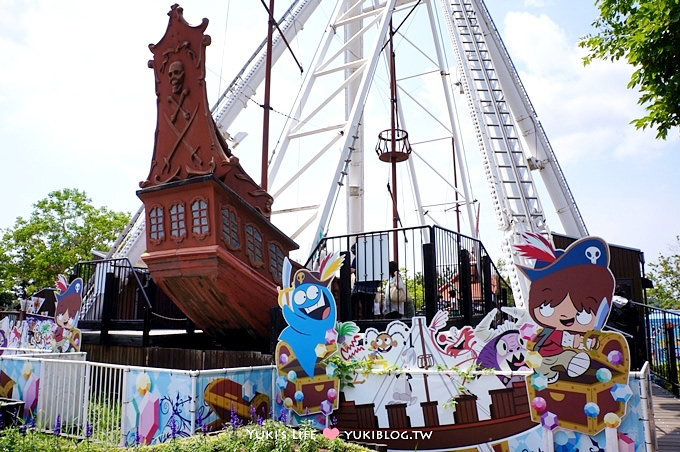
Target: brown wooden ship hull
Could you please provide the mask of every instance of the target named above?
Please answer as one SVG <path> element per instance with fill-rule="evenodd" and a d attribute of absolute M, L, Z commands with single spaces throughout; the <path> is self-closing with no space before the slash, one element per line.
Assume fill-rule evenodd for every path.
<path fill-rule="evenodd" d="M 268 219 L 220 180 L 212 176 L 204 176 L 139 191 L 138 195 L 145 203 L 147 219 L 147 252 L 143 257 L 155 282 L 198 328 L 213 336 L 220 337 L 237 330 L 251 332 L 263 340 L 270 336 L 270 310 L 278 307 L 276 289 L 281 277 L 280 266 L 290 250 L 298 246 L 271 224 Z M 180 209 L 184 216 L 177 215 Z"/>
<path fill-rule="evenodd" d="M 173 5 L 169 14 L 168 28 L 159 42 L 149 46 L 154 58 L 148 62 L 154 73 L 157 111 L 156 131 L 149 175 L 140 184 L 141 190 L 136 192 L 145 204 L 147 253 L 143 258 L 150 270 L 152 278 L 186 315 L 202 330 L 212 335 L 221 336 L 228 330 L 250 331 L 265 339 L 269 336 L 270 309 L 277 306 L 276 286 L 280 283 L 283 260 L 297 245 L 269 222 L 273 198 L 246 173 L 216 128 L 208 105 L 205 78 L 205 50 L 211 39 L 204 32 L 208 24 L 207 18 L 198 26 L 191 26 L 184 20 L 182 7 Z"/>
<path fill-rule="evenodd" d="M 269 336 L 270 310 L 277 307 L 277 289 L 272 283 L 250 269 L 240 261 L 219 247 L 208 246 L 160 252 L 149 253 L 144 258 L 155 281 L 181 310 L 203 331 L 214 336 L 220 336 L 223 331 L 237 329 L 251 329 L 263 337 Z"/>

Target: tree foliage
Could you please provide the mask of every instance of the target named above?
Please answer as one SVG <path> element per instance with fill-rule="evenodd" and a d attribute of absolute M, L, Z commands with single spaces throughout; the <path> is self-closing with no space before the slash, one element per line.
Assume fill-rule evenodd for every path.
<path fill-rule="evenodd" d="M 584 59 L 586 65 L 596 59 L 607 60 L 618 60 L 623 58 L 635 68 L 627 88 L 638 88 L 641 93 L 638 103 L 645 107 L 647 115 L 631 122 L 639 129 L 656 128 L 658 138 L 665 139 L 670 128 L 680 125 L 680 53 L 678 42 L 680 35 L 680 3 L 676 0 L 595 0 L 601 14 L 593 24 L 598 33 L 588 35 L 582 38 L 579 45 L 590 52 Z"/>
<path fill-rule="evenodd" d="M 85 192 L 74 189 L 65 189 L 47 194 L 47 198 L 37 202 L 29 219 L 18 217 L 14 226 L 3 231 L 0 246 L 0 293 L 12 294 L 16 297 L 23 298 L 44 287 L 52 287 L 59 273 L 66 274 L 77 262 L 91 259 L 93 250 L 108 251 L 113 242 L 129 221 L 129 214 L 111 211 L 104 207 L 98 208 L 94 207 Z"/>
<path fill-rule="evenodd" d="M 680 236 L 676 236 L 676 243 L 671 247 L 672 253 L 668 256 L 660 255 L 657 263 L 650 264 L 651 269 L 650 278 L 654 285 L 653 289 L 648 290 L 649 302 L 656 306 L 667 309 L 680 309 Z"/>

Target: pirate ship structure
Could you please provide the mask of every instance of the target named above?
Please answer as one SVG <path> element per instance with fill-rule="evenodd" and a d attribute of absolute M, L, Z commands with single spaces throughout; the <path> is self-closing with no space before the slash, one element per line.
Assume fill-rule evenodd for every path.
<path fill-rule="evenodd" d="M 182 8 L 174 4 L 169 14 L 170 18 L 165 36 L 155 45 L 149 46 L 155 58 L 148 63 L 154 72 L 157 98 L 157 129 L 150 172 L 137 194 L 144 203 L 146 215 L 146 253 L 143 258 L 155 282 L 192 321 L 206 332 L 218 337 L 231 330 L 245 330 L 263 338 L 269 335 L 270 309 L 276 306 L 276 286 L 280 279 L 283 257 L 298 246 L 270 222 L 272 197 L 250 178 L 217 131 L 207 103 L 205 80 L 205 48 L 211 39 L 203 33 L 207 26 L 207 20 L 194 28 L 183 19 Z"/>
<path fill-rule="evenodd" d="M 226 129 L 239 111 L 235 106 L 262 73 L 261 65 L 241 74 L 214 118 L 208 107 L 205 82 L 205 48 L 211 40 L 204 33 L 208 20 L 195 28 L 186 23 L 179 5 L 172 6 L 166 35 L 151 48 L 157 98 L 157 128 L 150 170 L 138 193 L 145 206 L 138 226 L 146 245 L 145 262 L 154 281 L 199 328 L 219 338 L 230 331 L 246 331 L 261 339 L 273 335 L 269 312 L 275 308 L 284 258 L 298 245 L 271 222 L 273 197 L 247 174 L 225 141 Z M 362 161 L 359 136 L 365 126 L 362 114 L 376 66 L 389 36 L 390 44 L 396 33 L 391 20 L 400 13 L 408 19 L 410 9 L 431 8 L 432 2 L 387 0 L 364 7 L 360 2 L 348 9 L 339 2 L 303 90 L 293 110 L 301 114 L 285 131 L 279 151 L 269 168 L 269 180 L 282 202 L 291 181 L 281 181 L 290 145 L 308 137 L 329 133 L 333 137 L 320 145 L 297 144 L 299 149 L 312 149 L 308 162 L 299 156 L 293 177 L 302 177 L 330 147 L 340 148 L 334 172 L 327 176 L 333 188 L 325 191 L 302 185 L 311 194 L 326 196 L 326 203 L 310 203 L 319 211 L 303 224 L 319 220 L 310 252 L 350 251 L 350 241 L 364 234 L 363 177 L 353 163 Z M 531 171 L 540 171 L 568 235 L 584 236 L 587 232 L 555 158 L 516 73 L 481 1 L 442 2 L 442 10 L 462 66 L 459 85 L 473 108 L 476 129 L 499 223 L 503 230 L 508 251 L 523 231 L 549 234 Z M 424 371 L 415 391 L 422 395 L 415 409 L 406 400 L 378 401 L 385 390 L 353 397 L 343 392 L 337 416 L 341 430 L 414 431 L 431 432 L 427 448 L 451 448 L 498 441 L 533 427 L 523 381 L 488 389 L 484 398 L 457 390 L 458 383 L 427 374 L 439 364 L 440 350 L 425 333 L 425 317 L 419 317 L 409 335 L 409 348 L 419 347 L 415 363 Z M 461 236 L 432 227 L 422 245 L 422 258 L 412 259 L 412 271 L 426 274 L 419 306 L 430 321 L 442 293 L 460 292 L 458 303 L 469 303 L 463 320 L 470 322 L 478 311 L 471 309 L 475 283 L 481 314 L 500 299 L 500 282 L 491 275 L 490 259 L 478 248 L 463 251 Z M 314 91 L 323 77 L 344 72 L 345 79 L 333 94 L 346 90 L 343 120 L 326 124 L 316 114 L 335 99 L 316 96 Z M 401 136 L 393 125 L 406 109 L 397 107 L 397 79 L 391 78 L 393 128 L 379 139 L 390 147 L 378 152 L 381 160 L 392 163 L 392 174 L 398 161 L 407 161 L 414 180 L 413 159 L 397 157 L 396 146 Z M 343 184 L 348 183 L 348 235 L 336 243 L 326 238 L 331 209 Z M 455 209 L 465 206 L 471 228 L 474 224 L 464 165 L 453 171 L 461 176 L 462 188 L 455 187 Z M 462 161 L 460 138 L 456 133 L 454 109 L 447 91 L 445 96 L 455 163 Z M 211 392 L 214 411 L 226 410 L 235 392 L 230 385 L 222 385 Z M 318 2 L 301 0 L 286 23 L 304 22 Z M 441 394 L 433 390 L 435 383 L 454 399 L 456 407 L 449 420 L 440 416 Z M 422 449 L 413 437 L 396 439 L 389 445 L 405 450 Z M 340 314 L 347 320 L 348 278 L 342 281 Z M 342 27 L 346 29 L 346 41 L 340 50 L 330 50 L 333 39 Z M 516 303 L 521 303 L 526 289 L 515 275 L 512 280 Z M 398 235 L 394 233 L 392 257 L 403 256 L 404 244 L 397 244 Z M 416 208 L 423 228 L 426 208 L 419 198 Z M 449 75 L 440 54 L 436 62 L 443 78 Z M 447 263 L 445 249 L 455 242 L 457 247 Z M 365 35 L 370 43 L 364 51 L 356 38 Z M 445 273 L 455 267 L 459 280 Z M 378 30 L 369 40 L 368 28 Z M 516 117 L 535 119 L 517 123 Z M 526 135 L 540 138 L 522 142 Z M 304 105 L 312 98 L 318 105 Z M 433 36 L 437 35 L 430 13 Z M 403 378 L 398 384 L 413 385 Z M 394 75 L 394 57 L 389 60 Z M 343 64 L 335 59 L 344 54 Z M 272 56 L 282 53 L 274 47 Z M 398 217 L 394 201 L 393 217 Z"/>

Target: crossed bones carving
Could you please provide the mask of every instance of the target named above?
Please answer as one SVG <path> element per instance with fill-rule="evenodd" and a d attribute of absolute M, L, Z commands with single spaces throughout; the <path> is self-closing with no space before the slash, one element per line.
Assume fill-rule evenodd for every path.
<path fill-rule="evenodd" d="M 187 120 L 190 118 L 190 114 L 183 106 L 184 101 L 186 97 L 187 97 L 189 93 L 189 88 L 182 89 L 178 102 L 172 95 L 168 96 L 168 102 L 172 103 L 176 106 L 175 110 L 171 116 L 171 121 L 173 124 L 176 120 L 177 116 L 180 111 L 183 113 L 185 119 Z"/>

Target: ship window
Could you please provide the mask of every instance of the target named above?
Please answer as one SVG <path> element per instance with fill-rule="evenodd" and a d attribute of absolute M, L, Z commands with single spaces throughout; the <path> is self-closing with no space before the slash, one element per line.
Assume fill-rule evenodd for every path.
<path fill-rule="evenodd" d="M 183 240 L 186 236 L 186 228 L 185 209 L 183 204 L 179 203 L 171 206 L 170 209 L 170 233 L 171 237 L 177 241 Z"/>
<path fill-rule="evenodd" d="M 222 210 L 222 218 L 223 222 L 222 227 L 222 236 L 228 247 L 232 249 L 236 249 L 240 248 L 240 240 L 238 232 L 238 221 L 235 213 L 231 208 L 224 207 Z"/>
<path fill-rule="evenodd" d="M 209 232 L 208 215 L 207 202 L 201 199 L 197 199 L 191 204 L 192 222 L 192 233 L 199 238 L 204 238 Z"/>
<path fill-rule="evenodd" d="M 285 257 L 282 249 L 278 245 L 274 243 L 269 243 L 270 266 L 270 270 L 273 276 L 276 281 L 280 281 L 282 277 L 283 262 Z"/>
<path fill-rule="evenodd" d="M 153 241 L 157 243 L 161 242 L 164 238 L 163 207 L 153 207 L 149 213 L 149 238 Z"/>
<path fill-rule="evenodd" d="M 248 255 L 252 265 L 256 266 L 260 266 L 264 263 L 263 258 L 263 245 L 262 236 L 260 232 L 252 225 L 248 225 L 246 228 L 246 235 L 247 247 Z"/>

